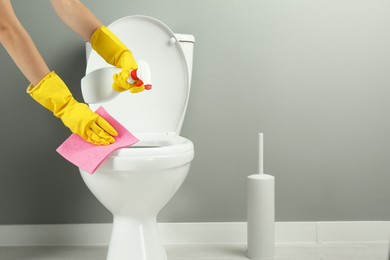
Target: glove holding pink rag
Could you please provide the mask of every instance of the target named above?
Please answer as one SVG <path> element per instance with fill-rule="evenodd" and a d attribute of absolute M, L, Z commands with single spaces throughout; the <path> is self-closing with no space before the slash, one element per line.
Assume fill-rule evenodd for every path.
<path fill-rule="evenodd" d="M 57 149 L 56 151 L 69 161 L 75 165 L 91 174 L 93 174 L 106 157 L 115 150 L 133 145 L 139 141 L 136 137 L 132 135 L 129 131 L 111 116 L 107 112 L 102 106 L 96 112 L 107 121 L 115 128 L 119 135 L 115 137 L 115 143 L 104 146 L 98 146 L 87 142 L 77 135 L 73 134 L 61 145 Z"/>

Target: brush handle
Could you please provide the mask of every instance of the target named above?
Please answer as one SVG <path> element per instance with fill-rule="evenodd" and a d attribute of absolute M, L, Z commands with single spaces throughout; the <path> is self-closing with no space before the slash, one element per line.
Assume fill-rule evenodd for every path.
<path fill-rule="evenodd" d="M 259 174 L 264 174 L 264 142 L 263 137 L 264 137 L 263 133 L 259 133 L 259 146 L 258 157 L 259 155 L 258 162 L 258 166 Z"/>

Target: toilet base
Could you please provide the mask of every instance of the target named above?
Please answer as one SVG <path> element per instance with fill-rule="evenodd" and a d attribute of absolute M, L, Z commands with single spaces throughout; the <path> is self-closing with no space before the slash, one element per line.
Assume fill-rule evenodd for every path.
<path fill-rule="evenodd" d="M 107 260 L 168 260 L 160 238 L 156 218 L 139 219 L 120 216 L 114 216 L 113 227 L 109 247 Z"/>

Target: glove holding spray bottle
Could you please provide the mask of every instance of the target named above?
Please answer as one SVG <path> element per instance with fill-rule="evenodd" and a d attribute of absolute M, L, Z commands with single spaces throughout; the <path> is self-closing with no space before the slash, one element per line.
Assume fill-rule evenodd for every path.
<path fill-rule="evenodd" d="M 144 81 L 139 78 L 142 78 L 140 71 L 142 71 L 133 57 L 132 53 L 106 26 L 102 26 L 93 33 L 90 41 L 92 48 L 108 63 L 123 70 L 113 76 L 114 82 L 112 86 L 116 91 L 122 92 L 128 90 L 132 93 L 136 93 L 141 92 L 146 89 L 151 89 L 151 85 L 147 83 L 145 87 Z"/>
<path fill-rule="evenodd" d="M 36 101 L 51 111 L 56 117 L 60 118 L 63 122 L 72 132 L 77 134 L 88 142 L 98 145 L 107 145 L 115 142 L 114 138 L 117 134 L 116 130 L 107 122 L 97 114 L 90 110 L 87 105 L 76 101 L 65 84 L 55 72 L 51 72 L 43 78 L 37 86 L 29 85 L 27 91 Z M 106 26 L 100 26 L 93 34 L 90 40 L 92 47 L 105 61 L 121 70 L 113 75 L 114 82 L 111 87 L 116 91 L 121 92 L 128 90 L 132 93 L 137 93 L 147 89 L 151 89 L 150 78 L 150 70 L 147 63 L 140 62 L 140 67 L 133 57 L 131 52 Z M 92 84 L 83 84 L 88 86 Z"/>

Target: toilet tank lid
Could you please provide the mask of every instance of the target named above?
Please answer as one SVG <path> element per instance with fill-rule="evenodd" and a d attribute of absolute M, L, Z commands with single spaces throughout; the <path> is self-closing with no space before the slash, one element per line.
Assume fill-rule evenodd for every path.
<path fill-rule="evenodd" d="M 175 35 L 179 41 L 180 42 L 189 42 L 193 43 L 195 42 L 195 38 L 194 35 L 188 34 L 175 33 Z"/>

